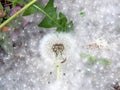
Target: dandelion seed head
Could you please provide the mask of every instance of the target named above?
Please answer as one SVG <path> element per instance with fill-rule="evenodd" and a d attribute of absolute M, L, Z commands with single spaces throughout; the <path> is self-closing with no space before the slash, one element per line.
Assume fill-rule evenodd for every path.
<path fill-rule="evenodd" d="M 73 36 L 69 34 L 65 33 L 51 33 L 53 34 L 49 34 L 45 36 L 44 36 L 40 43 L 40 52 L 43 59 L 47 60 L 47 62 L 50 61 L 51 63 L 51 59 L 53 62 L 59 54 L 63 56 L 65 58 L 69 58 L 69 57 L 72 53 L 74 50 L 76 45 L 74 44 L 76 44 Z"/>

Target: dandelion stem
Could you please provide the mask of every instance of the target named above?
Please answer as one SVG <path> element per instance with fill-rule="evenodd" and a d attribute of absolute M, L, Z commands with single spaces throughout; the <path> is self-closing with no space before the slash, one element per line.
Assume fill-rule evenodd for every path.
<path fill-rule="evenodd" d="M 57 80 L 61 79 L 60 78 L 60 61 L 58 59 L 57 64 Z"/>
<path fill-rule="evenodd" d="M 21 9 L 8 19 L 0 25 L 0 29 L 4 27 L 6 25 L 16 17 L 21 13 L 24 11 L 37 1 L 38 0 L 32 0 L 31 2 L 26 5 Z"/>

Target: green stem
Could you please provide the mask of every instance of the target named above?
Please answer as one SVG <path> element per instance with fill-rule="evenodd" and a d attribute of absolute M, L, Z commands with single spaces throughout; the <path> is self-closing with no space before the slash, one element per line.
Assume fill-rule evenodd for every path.
<path fill-rule="evenodd" d="M 57 64 L 57 80 L 61 79 L 60 78 L 60 61 L 58 61 Z"/>
<path fill-rule="evenodd" d="M 48 14 L 41 8 L 34 4 L 33 6 L 45 15 L 57 25 L 57 26 L 61 27 L 61 25 L 57 22 Z"/>
<path fill-rule="evenodd" d="M 8 19 L 0 25 L 0 29 L 4 27 L 6 25 L 16 17 L 21 13 L 24 11 L 37 1 L 38 0 L 32 0 L 31 2 L 26 5 L 21 9 Z"/>

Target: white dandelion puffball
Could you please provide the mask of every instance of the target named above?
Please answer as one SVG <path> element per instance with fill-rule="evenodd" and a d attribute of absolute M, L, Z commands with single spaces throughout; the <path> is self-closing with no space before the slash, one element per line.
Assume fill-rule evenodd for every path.
<path fill-rule="evenodd" d="M 54 62 L 56 59 L 56 57 L 59 53 L 62 54 L 62 57 L 68 59 L 72 54 L 75 50 L 75 48 L 76 44 L 73 36 L 67 33 L 53 33 L 49 34 L 46 34 L 48 35 L 44 36 L 40 43 L 40 50 L 41 56 L 46 62 L 50 64 L 50 63 L 54 63 Z"/>

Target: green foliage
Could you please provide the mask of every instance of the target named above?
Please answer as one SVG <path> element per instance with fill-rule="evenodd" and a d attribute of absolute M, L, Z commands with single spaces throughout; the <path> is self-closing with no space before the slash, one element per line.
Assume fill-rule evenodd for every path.
<path fill-rule="evenodd" d="M 0 25 L 1 23 L 3 19 L 4 18 L 0 18 Z"/>
<path fill-rule="evenodd" d="M 58 8 L 54 7 L 54 0 L 49 0 L 49 1 L 45 7 L 42 6 L 41 3 L 37 2 L 31 7 L 26 10 L 23 15 L 25 16 L 28 15 L 33 14 L 37 12 L 38 12 L 38 10 L 45 15 L 44 19 L 38 24 L 39 27 L 48 28 L 52 28 L 56 27 L 58 32 L 65 32 L 69 31 L 73 29 L 73 23 L 71 20 L 69 23 L 66 17 L 63 13 L 60 12 L 58 17 L 57 13 L 57 9 Z"/>
<path fill-rule="evenodd" d="M 63 13 L 60 12 L 59 15 L 58 23 L 63 27 L 57 27 L 58 32 L 59 31 L 63 31 L 61 30 L 65 31 L 68 31 L 72 29 L 73 29 L 73 22 L 71 20 L 68 24 L 68 21 L 66 17 Z"/>
<path fill-rule="evenodd" d="M 6 16 L 5 15 L 4 19 L 8 19 L 10 16 L 10 9 L 11 11 L 10 7 L 5 7 L 4 10 L 5 8 Z"/>
<path fill-rule="evenodd" d="M 3 47 L 6 52 L 12 51 L 9 49 L 11 49 L 10 44 L 8 38 L 9 40 L 8 33 L 6 32 L 2 32 L 0 28 L 0 47 L 1 45 L 2 49 Z M 10 8 L 7 7 L 3 8 L 3 7 L 0 1 L 0 10 L 2 10 L 2 12 L 0 12 L 1 13 L 7 13 L 5 14 L 7 15 L 5 17 L 1 18 L 0 19 L 0 25 L 3 21 L 3 18 L 6 19 L 7 19 L 9 14 L 7 14 L 8 13 L 10 12 L 7 12 L 11 10 L 7 10 Z M 3 9 L 4 9 L 6 10 L 4 11 Z"/>
<path fill-rule="evenodd" d="M 89 62 L 94 63 L 96 62 L 95 58 L 92 56 L 91 55 L 82 53 L 81 55 L 80 53 L 81 58 L 87 59 Z"/>
<path fill-rule="evenodd" d="M 28 8 L 23 14 L 23 16 L 27 16 L 33 14 L 33 13 L 37 13 L 39 11 L 34 7 L 32 6 Z M 36 2 L 36 4 L 37 4 L 37 3 Z"/>
<path fill-rule="evenodd" d="M 54 0 L 49 0 L 48 4 L 45 6 L 45 8 L 43 9 L 44 11 L 49 17 L 45 16 L 45 18 L 42 21 L 42 22 L 41 21 L 39 25 L 40 27 L 44 27 L 44 28 L 51 28 L 51 27 L 56 27 L 56 26 L 59 26 L 59 24 L 57 23 L 57 12 L 56 12 L 56 7 L 55 8 L 53 2 Z M 49 17 L 51 17 L 49 18 Z M 50 19 L 51 18 L 51 20 Z"/>
<path fill-rule="evenodd" d="M 58 8 L 54 7 L 54 0 L 49 0 L 46 6 L 45 7 L 40 4 L 42 3 L 37 2 L 26 10 L 23 14 L 23 16 L 25 16 L 33 14 L 38 12 L 38 11 L 44 14 L 45 16 L 42 21 L 38 24 L 39 27 L 48 28 L 56 28 L 58 32 L 65 32 L 69 31 L 73 29 L 73 23 L 72 21 L 68 21 L 67 18 L 64 14 L 60 12 L 61 13 L 57 14 L 57 9 Z M 15 7 L 17 5 L 23 5 L 23 6 L 27 4 L 27 3 L 31 1 L 32 0 L 6 0 L 12 2 L 13 7 Z M 7 12 L 7 16 L 6 18 L 5 16 L 6 19 L 11 16 L 8 16 L 9 15 L 11 14 L 8 12 L 9 11 L 11 10 L 7 10 L 7 9 L 10 9 L 8 8 L 7 8 L 6 7 Z M 2 21 L 1 19 L 0 21 Z"/>
<path fill-rule="evenodd" d="M 37 7 L 34 7 L 34 5 L 37 6 L 43 10 L 44 9 L 42 5 L 40 4 L 42 3 L 37 2 L 35 3 L 33 3 L 35 4 L 30 7 L 26 9 L 28 10 L 25 10 L 24 14 L 23 12 L 23 16 L 27 16 L 38 12 L 41 11 L 35 8 Z"/>
<path fill-rule="evenodd" d="M 12 45 L 9 39 L 9 33 L 7 32 L 1 32 L 0 30 L 0 45 L 3 49 L 4 47 L 4 49 L 7 53 L 11 54 L 11 53 L 13 50 Z"/>
<path fill-rule="evenodd" d="M 96 59 L 100 62 L 98 63 L 102 63 L 100 64 L 107 66 L 105 65 L 110 65 L 110 61 L 106 59 L 100 58 Z"/>
<path fill-rule="evenodd" d="M 82 53 L 84 54 L 80 54 L 81 58 L 86 59 L 91 63 L 94 64 L 98 63 L 103 65 L 106 66 L 110 65 L 110 61 L 106 59 L 102 58 L 98 58 L 90 55 L 91 54 L 86 54 Z"/>
<path fill-rule="evenodd" d="M 23 5 L 27 4 L 28 1 L 31 1 L 29 0 L 6 0 L 12 2 L 12 6 L 15 7 L 18 3 L 19 5 Z"/>
<path fill-rule="evenodd" d="M 10 7 L 9 6 L 3 7 L 0 1 L 0 14 L 5 14 L 5 16 L 0 18 L 0 25 L 3 21 L 4 23 L 4 20 L 8 19 L 10 16 Z"/>
<path fill-rule="evenodd" d="M 0 1 L 0 14 L 1 16 L 3 9 L 3 7 Z M 0 18 L 0 25 L 2 22 L 3 18 Z"/>
<path fill-rule="evenodd" d="M 1 1 L 0 4 L 0 10 L 3 10 L 3 7 Z"/>
<path fill-rule="evenodd" d="M 0 8 L 4 8 L 3 7 L 1 3 L 0 1 Z"/>
<path fill-rule="evenodd" d="M 87 14 L 84 12 L 80 12 L 80 16 L 83 17 Z"/>

